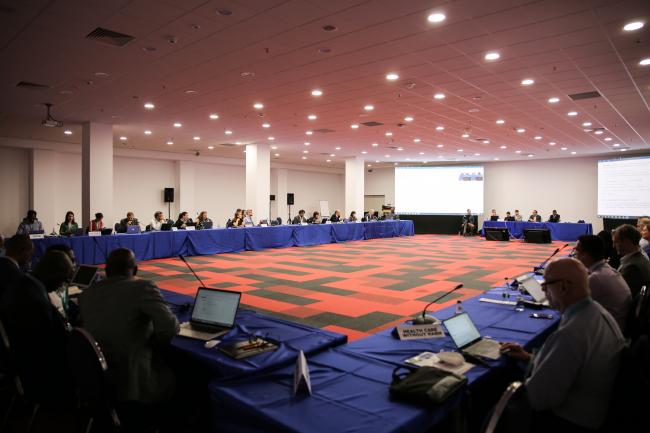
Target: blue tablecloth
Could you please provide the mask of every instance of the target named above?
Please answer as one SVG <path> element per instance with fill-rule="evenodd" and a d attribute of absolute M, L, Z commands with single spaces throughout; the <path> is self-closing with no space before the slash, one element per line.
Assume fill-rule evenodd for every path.
<path fill-rule="evenodd" d="M 412 236 L 414 232 L 413 222 L 408 220 L 341 224 L 307 225 L 309 226 L 290 225 L 267 227 L 253 227 L 237 229 L 220 229 L 185 231 L 149 232 L 138 234 L 117 234 L 109 236 L 50 237 L 34 240 L 34 263 L 50 245 L 65 244 L 73 249 L 78 263 L 83 264 L 103 264 L 111 251 L 118 248 L 128 248 L 133 250 L 138 261 L 172 257 L 179 255 L 204 255 L 262 249 L 313 245 L 337 242 L 395 236 Z"/>
<path fill-rule="evenodd" d="M 217 347 L 210 349 L 206 349 L 201 341 L 178 336 L 173 339 L 172 346 L 182 350 L 211 370 L 219 377 L 234 377 L 281 367 L 294 363 L 297 355 L 300 350 L 309 355 L 343 344 L 347 341 L 347 336 L 333 332 L 295 323 L 257 313 L 251 310 L 240 309 L 237 314 L 234 328 L 220 339 L 224 342 L 229 342 L 247 339 L 251 336 L 258 336 L 278 342 L 278 350 L 263 353 L 248 358 L 237 360 L 230 357 L 219 351 Z M 177 305 L 190 304 L 194 298 L 165 290 L 161 290 L 166 301 L 175 304 L 170 306 L 181 322 L 189 321 L 190 309 L 185 308 L 181 312 Z"/>
<path fill-rule="evenodd" d="M 313 395 L 292 397 L 292 380 L 293 370 L 291 366 L 268 373 L 234 380 L 215 380 L 210 384 L 211 406 L 214 425 L 228 432 L 249 433 L 258 431 L 318 433 L 341 432 L 363 433 L 426 432 L 448 415 L 464 396 L 462 392 L 436 409 L 406 404 L 391 400 L 388 389 L 393 369 L 404 364 L 404 360 L 425 351 L 456 350 L 450 338 L 401 341 L 392 335 L 392 328 L 369 337 L 308 357 Z M 554 314 L 554 320 L 534 319 L 528 317 L 531 311 L 515 312 L 513 306 L 480 302 L 477 297 L 462 303 L 482 334 L 501 341 L 517 342 L 528 348 L 539 345 L 555 327 L 559 319 L 559 313 L 551 310 L 539 311 Z M 490 363 L 492 368 L 477 366 L 466 373 L 470 389 L 480 386 L 481 379 L 486 378 L 507 362 L 503 357 Z M 479 296 L 501 300 L 503 289 L 495 289 Z M 439 319 L 445 319 L 454 314 L 454 306 L 435 313 Z M 510 292 L 513 300 L 517 292 Z"/>
<path fill-rule="evenodd" d="M 538 223 L 528 222 L 494 221 L 483 221 L 483 228 L 508 228 L 510 235 L 518 239 L 524 238 L 524 229 L 546 229 L 550 230 L 551 240 L 567 241 L 572 242 L 577 240 L 579 236 L 593 233 L 592 224 L 584 223 L 552 223 L 544 222 Z"/>

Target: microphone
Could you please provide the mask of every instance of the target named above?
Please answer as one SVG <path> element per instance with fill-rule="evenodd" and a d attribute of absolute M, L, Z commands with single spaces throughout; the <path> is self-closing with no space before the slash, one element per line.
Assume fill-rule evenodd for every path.
<path fill-rule="evenodd" d="M 207 287 L 202 281 L 198 275 L 195 272 L 190 265 L 186 260 L 180 253 L 178 256 L 184 263 L 185 263 L 188 268 L 193 274 L 198 281 L 200 282 L 202 287 Z"/>
<path fill-rule="evenodd" d="M 551 255 L 538 266 L 534 267 L 533 272 L 541 276 L 541 271 L 545 268 L 546 264 L 558 253 L 563 249 L 567 247 L 569 245 L 568 243 L 561 247 L 562 248 L 557 248 Z"/>
<path fill-rule="evenodd" d="M 421 315 L 416 316 L 413 320 L 413 324 L 417 325 L 426 324 L 430 324 L 435 323 L 436 319 L 431 316 L 426 316 L 426 312 L 429 306 L 430 306 L 446 296 L 463 287 L 462 283 L 455 287 L 451 290 L 445 293 L 432 301 L 425 306 L 423 310 Z"/>

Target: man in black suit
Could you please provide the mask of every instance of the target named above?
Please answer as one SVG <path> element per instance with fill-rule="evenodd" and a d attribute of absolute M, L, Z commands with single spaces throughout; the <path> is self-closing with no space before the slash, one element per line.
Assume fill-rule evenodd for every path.
<path fill-rule="evenodd" d="M 305 211 L 306 210 L 303 209 L 299 210 L 298 215 L 293 218 L 291 223 L 294 224 L 296 224 L 307 223 L 307 219 L 305 217 Z"/>
<path fill-rule="evenodd" d="M 511 215 L 510 211 L 506 212 L 506 218 L 505 216 L 504 221 L 509 221 L 513 222 L 515 221 L 515 217 Z"/>
<path fill-rule="evenodd" d="M 639 244 L 641 236 L 635 227 L 628 224 L 620 226 L 614 230 L 613 237 L 613 242 L 616 249 L 621 258 L 618 270 L 627 283 L 634 299 L 636 298 L 642 287 L 650 285 L 650 261 L 643 254 Z"/>
<path fill-rule="evenodd" d="M 24 274 L 8 287 L 0 301 L 0 314 L 11 343 L 19 375 L 27 395 L 42 403 L 61 405 L 72 401 L 72 382 L 67 371 L 66 356 L 67 325 L 63 317 L 50 302 L 49 295 L 70 281 L 74 273 L 74 267 L 68 256 L 60 251 L 49 251 L 44 254 L 36 265 L 33 274 Z"/>
<path fill-rule="evenodd" d="M 126 218 L 121 219 L 119 223 L 120 224 L 117 224 L 115 228 L 118 233 L 126 233 L 127 231 L 128 226 L 134 226 L 139 225 L 139 223 L 138 219 L 134 217 L 134 213 L 132 212 L 128 212 Z"/>
<path fill-rule="evenodd" d="M 0 257 L 0 298 L 7 289 L 18 279 L 22 276 L 24 270 L 28 269 L 32 258 L 33 247 L 31 239 L 26 235 L 15 235 L 6 241 L 6 249 L 5 256 Z"/>
<path fill-rule="evenodd" d="M 555 223 L 559 223 L 560 221 L 560 216 L 555 209 L 554 211 L 553 209 L 551 216 L 550 214 L 548 222 Z"/>
<path fill-rule="evenodd" d="M 332 216 L 331 214 L 330 220 L 332 223 L 336 223 L 341 222 L 341 214 L 340 210 L 335 210 L 334 214 Z"/>
<path fill-rule="evenodd" d="M 541 222 L 541 215 L 539 215 L 537 210 L 533 210 L 531 216 L 530 214 L 528 222 Z"/>

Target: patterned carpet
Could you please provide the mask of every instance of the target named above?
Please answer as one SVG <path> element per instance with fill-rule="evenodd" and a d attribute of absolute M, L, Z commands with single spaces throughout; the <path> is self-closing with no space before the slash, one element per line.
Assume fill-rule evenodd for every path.
<path fill-rule="evenodd" d="M 368 240 L 336 244 L 193 257 L 187 258 L 207 286 L 243 292 L 242 305 L 270 315 L 346 334 L 350 340 L 358 339 L 401 322 L 420 312 L 427 303 L 461 282 L 465 287 L 438 302 L 432 311 L 454 304 L 456 300 L 475 296 L 485 290 L 503 284 L 505 278 L 522 274 L 547 257 L 560 243 L 542 245 L 519 242 L 489 242 L 482 239 L 440 235 L 419 235 L 412 237 Z M 180 260 L 172 258 L 140 263 L 140 276 L 155 280 L 160 288 L 194 296 L 199 283 Z"/>

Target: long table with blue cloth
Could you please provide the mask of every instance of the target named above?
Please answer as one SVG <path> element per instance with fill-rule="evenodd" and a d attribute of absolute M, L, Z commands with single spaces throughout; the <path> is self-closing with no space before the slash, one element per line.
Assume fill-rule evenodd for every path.
<path fill-rule="evenodd" d="M 77 262 L 81 264 L 103 264 L 112 250 L 119 248 L 128 248 L 134 251 L 138 261 L 180 256 L 205 255 L 252 250 L 298 246 L 307 246 L 345 241 L 414 235 L 414 226 L 411 220 L 390 220 L 386 221 L 314 225 L 283 225 L 279 226 L 200 230 L 157 231 L 138 234 L 117 234 L 105 236 L 48 237 L 34 240 L 34 261 L 38 260 L 48 247 L 55 244 L 66 244 L 74 250 Z"/>
<path fill-rule="evenodd" d="M 565 223 L 535 222 L 496 221 L 483 221 L 483 229 L 488 228 L 507 228 L 511 236 L 517 239 L 523 239 L 525 229 L 549 229 L 552 240 L 572 242 L 576 241 L 581 235 L 589 235 L 593 233 L 592 223 Z"/>
<path fill-rule="evenodd" d="M 477 391 L 491 377 L 514 363 L 503 356 L 495 361 L 488 361 L 490 368 L 477 365 L 467 372 L 468 384 L 465 389 L 438 407 L 428 407 L 409 404 L 391 399 L 389 392 L 393 371 L 397 366 L 405 366 L 405 360 L 426 351 L 432 352 L 457 350 L 449 336 L 443 338 L 402 341 L 395 337 L 391 328 L 369 337 L 319 353 L 308 358 L 312 395 L 292 394 L 294 364 L 265 373 L 230 379 L 216 379 L 209 385 L 211 416 L 216 430 L 240 433 L 266 432 L 325 433 L 337 432 L 370 433 L 425 432 L 450 415 L 455 408 L 473 392 Z M 505 289 L 494 289 L 486 293 L 464 302 L 463 306 L 483 336 L 488 336 L 499 341 L 517 342 L 529 350 L 541 344 L 557 325 L 560 315 L 557 311 L 546 309 L 536 312 L 553 314 L 553 320 L 530 318 L 530 311 L 516 312 L 514 306 L 481 302 L 480 298 L 502 299 Z M 455 314 L 454 306 L 439 311 L 434 315 L 443 321 Z M 489 391 L 500 394 L 503 389 Z M 511 292 L 513 299 L 517 292 Z"/>

